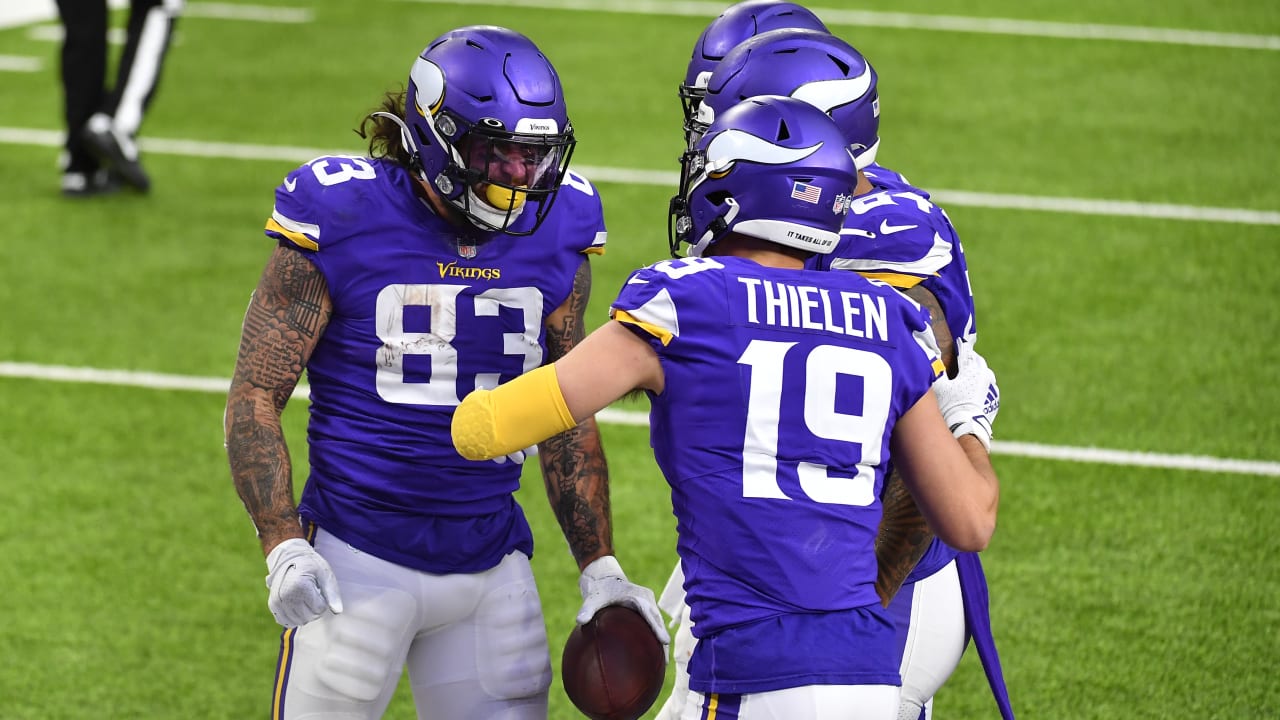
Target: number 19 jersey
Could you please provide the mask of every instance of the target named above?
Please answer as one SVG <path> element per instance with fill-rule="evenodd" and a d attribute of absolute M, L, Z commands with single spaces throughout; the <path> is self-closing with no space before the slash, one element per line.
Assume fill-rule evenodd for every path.
<path fill-rule="evenodd" d="M 878 664 L 866 657 L 879 651 L 864 644 L 889 641 L 875 588 L 874 542 L 881 515 L 879 496 L 888 461 L 889 439 L 897 419 L 923 397 L 942 370 L 926 311 L 888 286 L 854 274 L 769 268 L 736 256 L 666 260 L 632 274 L 613 305 L 612 316 L 648 342 L 660 358 L 666 379 L 662 394 L 651 395 L 651 440 L 657 462 L 671 487 L 685 587 L 699 644 L 691 666 L 691 687 L 706 692 L 757 692 L 818 682 L 897 683 L 897 661 Z"/>

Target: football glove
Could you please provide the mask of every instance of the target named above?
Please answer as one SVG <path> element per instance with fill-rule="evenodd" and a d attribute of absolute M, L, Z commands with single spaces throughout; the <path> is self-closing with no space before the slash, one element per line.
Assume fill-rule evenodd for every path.
<path fill-rule="evenodd" d="M 266 558 L 267 569 L 266 584 L 269 589 L 269 607 L 277 622 L 284 627 L 298 627 L 319 618 L 326 610 L 341 614 L 343 608 L 337 579 L 328 563 L 306 540 L 294 538 L 280 543 L 273 548 Z"/>
<path fill-rule="evenodd" d="M 933 387 L 944 420 L 955 437 L 971 434 L 978 438 L 989 452 L 993 429 L 993 423 L 999 410 L 1000 395 L 995 376 L 982 356 L 972 348 L 972 342 L 957 342 L 957 355 L 958 371 L 955 378 L 948 378 L 945 374 L 934 383 Z"/>
<path fill-rule="evenodd" d="M 610 605 L 620 605 L 632 608 L 641 614 L 665 648 L 670 642 L 670 637 L 665 627 L 652 589 L 629 582 L 615 556 L 604 556 L 592 562 L 581 572 L 579 583 L 583 603 L 576 619 L 577 624 L 582 625 L 590 621 L 600 609 Z"/>

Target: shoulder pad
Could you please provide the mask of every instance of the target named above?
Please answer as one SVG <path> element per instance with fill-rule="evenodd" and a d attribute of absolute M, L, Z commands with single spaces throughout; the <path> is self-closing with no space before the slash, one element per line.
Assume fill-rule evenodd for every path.
<path fill-rule="evenodd" d="M 877 191 L 854 199 L 841 232 L 841 241 L 827 262 L 830 268 L 856 271 L 867 277 L 884 281 L 898 288 L 909 288 L 938 273 L 944 267 L 953 261 L 956 244 L 954 233 L 944 214 L 926 198 L 912 192 Z"/>
<path fill-rule="evenodd" d="M 320 156 L 292 170 L 276 189 L 274 208 L 266 223 L 265 232 L 271 238 L 287 241 L 299 249 L 316 252 L 322 248 L 321 230 L 330 208 L 344 206 L 358 195 L 358 186 L 348 180 L 371 180 L 377 177 L 376 165 L 367 158 L 355 156 Z"/>
<path fill-rule="evenodd" d="M 551 212 L 560 214 L 564 219 L 561 224 L 562 234 L 571 247 L 582 253 L 596 255 L 605 254 L 607 235 L 600 196 L 593 184 L 585 176 L 567 169 Z"/>
<path fill-rule="evenodd" d="M 723 264 L 712 258 L 685 258 L 663 260 L 633 272 L 621 289 L 610 310 L 611 317 L 635 330 L 649 335 L 667 345 L 681 334 L 677 306 L 693 304 L 715 294 L 707 292 L 707 282 L 721 282 L 721 274 L 702 271 L 724 268 Z"/>

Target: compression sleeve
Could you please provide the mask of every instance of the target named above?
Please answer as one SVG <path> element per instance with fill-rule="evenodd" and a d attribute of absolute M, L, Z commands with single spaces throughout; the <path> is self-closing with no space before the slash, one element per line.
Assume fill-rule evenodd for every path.
<path fill-rule="evenodd" d="M 573 427 L 575 423 L 561 391 L 553 364 L 538 368 L 492 390 L 477 390 L 467 395 L 455 412 L 450 427 L 455 447 L 464 458 L 471 460 L 486 460 L 523 449 Z"/>

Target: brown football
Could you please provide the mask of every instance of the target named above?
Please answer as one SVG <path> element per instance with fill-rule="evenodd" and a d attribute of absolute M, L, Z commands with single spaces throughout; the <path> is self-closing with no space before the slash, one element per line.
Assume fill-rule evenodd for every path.
<path fill-rule="evenodd" d="M 654 634 L 641 614 L 628 607 L 612 605 L 604 607 L 586 625 L 576 625 L 567 638 L 562 655 L 561 670 L 563 685 L 567 696 L 580 711 L 593 720 L 637 720 L 650 708 L 661 692 L 666 675 L 666 660 L 664 647 Z"/>

